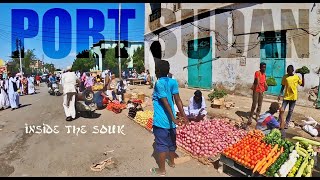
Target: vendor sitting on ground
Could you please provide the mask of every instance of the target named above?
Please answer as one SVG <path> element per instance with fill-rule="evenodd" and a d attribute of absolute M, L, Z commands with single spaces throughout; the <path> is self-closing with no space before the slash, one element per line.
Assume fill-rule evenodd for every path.
<path fill-rule="evenodd" d="M 189 105 L 188 107 L 184 107 L 184 111 L 188 118 L 190 119 L 194 119 L 198 121 L 201 120 L 203 120 L 206 115 L 207 115 L 206 106 L 205 99 L 202 95 L 202 93 L 200 90 L 196 90 L 193 97 L 191 97 L 189 101 Z M 180 114 L 175 105 L 176 112 L 178 112 L 178 116 Z"/>
<path fill-rule="evenodd" d="M 258 120 L 257 119 L 256 129 L 261 130 L 264 134 L 268 134 L 272 129 L 276 128 L 280 128 L 280 123 L 274 116 L 274 114 L 278 112 L 279 109 L 280 111 L 280 107 L 279 103 L 275 102 L 274 102 L 270 104 L 269 111 L 268 111 L 261 115 L 260 116 Z"/>
<path fill-rule="evenodd" d="M 107 95 L 107 86 L 103 86 L 105 87 L 101 90 L 95 93 L 94 94 L 93 99 L 94 103 L 96 103 L 98 109 L 102 109 L 106 108 L 107 105 L 109 101 L 109 97 Z"/>

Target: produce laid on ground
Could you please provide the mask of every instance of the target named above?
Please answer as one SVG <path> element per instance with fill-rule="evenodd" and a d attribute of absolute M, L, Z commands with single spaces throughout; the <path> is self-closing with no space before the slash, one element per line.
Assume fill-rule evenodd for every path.
<path fill-rule="evenodd" d="M 305 66 L 303 66 L 303 67 L 296 70 L 296 73 L 305 74 L 309 74 L 310 72 L 310 70 Z"/>
<path fill-rule="evenodd" d="M 107 106 L 107 110 L 113 111 L 113 112 L 117 114 L 122 112 L 122 110 L 126 108 L 126 105 L 124 104 L 122 104 L 118 101 L 114 101 L 110 102 Z"/>
<path fill-rule="evenodd" d="M 277 83 L 275 79 L 276 78 L 270 77 L 269 78 L 268 77 L 266 81 L 268 86 L 277 86 Z"/>
<path fill-rule="evenodd" d="M 103 89 L 104 85 L 102 84 L 94 84 L 96 85 L 92 86 L 92 90 L 95 91 L 99 91 Z"/>
<path fill-rule="evenodd" d="M 181 126 L 177 128 L 177 134 L 176 139 L 177 145 L 190 153 L 194 156 L 199 157 L 214 157 L 220 153 L 231 144 L 234 144 L 244 137 L 248 133 L 242 129 L 238 129 L 234 126 L 227 122 L 223 119 L 213 119 L 211 120 L 206 120 L 198 122 L 193 121 L 186 125 Z"/>
<path fill-rule="evenodd" d="M 211 101 L 215 99 L 219 99 L 224 97 L 228 95 L 227 94 L 224 90 L 214 89 L 214 91 L 209 94 L 208 95 L 208 96 L 210 100 Z"/>
<path fill-rule="evenodd" d="M 277 150 L 273 149 L 272 149 L 271 145 L 266 144 L 261 140 L 264 138 L 264 134 L 261 131 L 257 130 L 253 130 L 248 133 L 243 139 L 224 150 L 223 154 L 227 157 L 248 168 L 249 169 L 254 169 L 254 171 L 261 171 L 267 167 L 264 162 L 272 158 L 271 155 L 269 157 L 268 155 Z"/>
<path fill-rule="evenodd" d="M 272 177 L 311 177 L 313 168 L 315 163 L 314 159 L 317 154 L 313 149 L 313 146 L 320 146 L 320 142 L 315 141 L 300 137 L 294 137 L 291 139 L 299 141 L 295 144 L 287 140 L 282 139 L 280 130 L 274 128 L 268 135 L 264 136 L 261 131 L 257 130 L 250 131 L 243 139 L 224 150 L 223 154 L 227 157 L 233 160 L 247 168 L 252 170 L 253 174 L 257 172 L 261 175 Z"/>
<path fill-rule="evenodd" d="M 152 123 L 153 123 L 152 121 L 154 112 L 149 110 L 144 110 L 146 111 L 138 111 L 135 116 L 134 121 L 141 125 L 143 127 L 147 128 L 149 130 L 153 129 L 152 128 Z"/>

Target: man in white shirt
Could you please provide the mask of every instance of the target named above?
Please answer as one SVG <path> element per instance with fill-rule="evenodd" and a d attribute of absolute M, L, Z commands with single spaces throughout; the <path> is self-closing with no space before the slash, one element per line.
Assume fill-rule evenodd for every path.
<path fill-rule="evenodd" d="M 76 89 L 76 84 L 79 83 L 80 83 L 79 80 L 74 72 L 71 72 L 71 67 L 67 67 L 67 69 L 65 73 L 63 74 L 61 80 L 62 78 L 63 96 L 63 105 L 67 121 L 71 121 L 75 119 L 76 115 L 75 104 L 75 100 L 77 92 Z"/>

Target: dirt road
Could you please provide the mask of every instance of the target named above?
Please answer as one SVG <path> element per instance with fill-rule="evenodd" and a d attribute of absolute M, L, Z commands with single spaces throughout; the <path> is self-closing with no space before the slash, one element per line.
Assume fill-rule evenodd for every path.
<path fill-rule="evenodd" d="M 12 111 L 9 109 L 0 112 L 0 176 L 152 176 L 148 170 L 156 165 L 153 155 L 153 135 L 127 118 L 125 112 L 119 114 L 115 114 L 106 110 L 98 111 L 101 117 L 94 119 L 88 119 L 80 118 L 70 122 L 66 122 L 62 105 L 62 97 L 49 96 L 47 90 L 44 86 L 39 90 L 39 94 L 21 97 L 21 104 L 25 107 Z M 194 160 L 188 162 L 180 165 L 173 169 L 167 167 L 167 176 L 228 176 L 224 174 L 220 174 L 211 166 L 205 166 Z M 114 157 L 116 161 L 116 165 L 100 172 L 94 172 L 90 170 L 90 166 L 94 163 L 99 162 L 109 157 Z M 97 131 L 94 126 L 101 128 L 103 126 L 111 126 L 122 127 L 122 131 L 125 135 L 118 131 L 114 134 L 100 134 L 105 132 L 105 128 L 96 134 L 92 133 Z M 46 133 L 26 133 L 26 125 L 44 126 Z M 81 134 L 81 130 L 78 134 L 69 131 L 65 126 L 80 128 L 82 126 L 86 133 Z M 102 153 L 109 150 L 115 150 L 106 156 Z M 50 131 L 49 126 L 53 129 L 56 125 L 56 131 Z"/>

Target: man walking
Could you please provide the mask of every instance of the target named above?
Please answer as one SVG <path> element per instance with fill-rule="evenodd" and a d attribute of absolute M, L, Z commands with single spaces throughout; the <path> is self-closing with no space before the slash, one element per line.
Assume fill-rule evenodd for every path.
<path fill-rule="evenodd" d="M 266 81 L 266 73 L 265 75 L 266 67 L 266 63 L 262 63 L 264 62 L 260 63 L 260 71 L 257 71 L 255 72 L 254 81 L 253 85 L 251 89 L 253 90 L 252 103 L 251 110 L 248 121 L 248 125 L 250 125 L 252 122 L 252 118 L 254 114 L 254 113 L 256 109 L 256 114 L 257 118 L 260 114 L 263 100 L 263 95 L 266 90 L 267 92 L 268 87 Z M 258 103 L 258 108 L 257 106 Z"/>
<path fill-rule="evenodd" d="M 76 84 L 79 83 L 80 83 L 79 80 L 74 72 L 71 72 L 71 67 L 67 67 L 67 68 L 66 72 L 62 75 L 63 96 L 63 105 L 67 121 L 71 121 L 75 119 L 76 115 L 75 104 L 76 95 L 77 93 L 76 88 Z"/>
<path fill-rule="evenodd" d="M 19 95 L 17 91 L 18 91 L 17 83 L 18 77 L 14 77 L 11 73 L 8 73 L 9 80 L 8 80 L 9 82 L 8 93 L 10 104 L 12 111 L 16 109 L 20 106 L 19 101 Z"/>
<path fill-rule="evenodd" d="M 280 101 L 281 96 L 283 93 L 283 92 L 285 88 L 285 93 L 284 93 L 282 106 L 281 110 L 284 112 L 288 104 L 289 106 L 289 111 L 287 116 L 286 119 L 285 127 L 283 128 L 287 129 L 288 127 L 289 122 L 291 121 L 291 117 L 298 97 L 298 89 L 297 89 L 299 85 L 303 87 L 304 85 L 305 80 L 304 79 L 304 74 L 302 74 L 302 81 L 300 78 L 297 74 L 294 74 L 294 67 L 291 65 L 290 64 L 287 68 L 287 74 L 283 76 L 282 81 L 282 85 L 281 89 L 280 94 L 278 97 L 278 101 Z"/>

